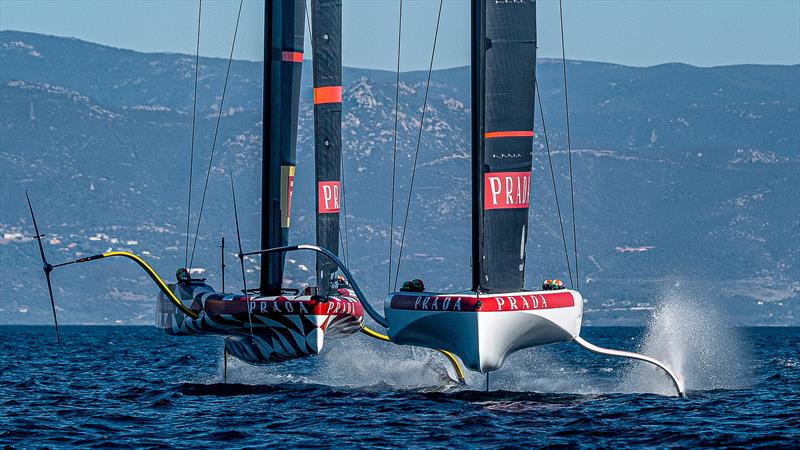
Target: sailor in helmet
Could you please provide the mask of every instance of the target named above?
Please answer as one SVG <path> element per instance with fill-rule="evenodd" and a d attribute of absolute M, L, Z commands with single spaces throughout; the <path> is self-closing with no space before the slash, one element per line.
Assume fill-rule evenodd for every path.
<path fill-rule="evenodd" d="M 543 283 L 542 288 L 544 290 L 560 290 L 565 288 L 565 287 L 562 281 L 557 279 L 548 279 Z"/>
<path fill-rule="evenodd" d="M 191 282 L 191 278 L 189 270 L 185 268 L 179 268 L 176 272 L 176 278 L 179 285 L 184 286 L 188 286 Z"/>

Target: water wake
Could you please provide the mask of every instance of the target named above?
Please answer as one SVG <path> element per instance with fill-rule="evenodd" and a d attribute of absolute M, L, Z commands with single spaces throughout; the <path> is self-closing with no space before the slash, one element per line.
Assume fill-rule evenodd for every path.
<path fill-rule="evenodd" d="M 709 300 L 691 295 L 677 284 L 663 290 L 656 300 L 656 307 L 641 338 L 617 342 L 611 340 L 597 343 L 610 348 L 630 350 L 658 359 L 670 367 L 682 379 L 688 391 L 743 388 L 750 380 L 749 349 L 745 341 Z M 399 388 L 449 390 L 455 385 L 448 363 L 439 353 L 428 350 L 379 342 L 362 336 L 327 341 L 323 353 L 315 358 L 268 366 L 253 366 L 230 358 L 229 363 L 229 382 L 247 384 L 307 383 L 341 387 L 392 389 Z M 492 373 L 490 389 L 523 392 L 558 393 L 597 395 L 609 393 L 649 393 L 676 396 L 675 387 L 662 371 L 644 362 L 592 355 L 569 342 L 520 351 L 507 360 L 502 370 Z M 484 389 L 484 375 L 466 371 L 467 389 Z"/>
<path fill-rule="evenodd" d="M 344 339 L 330 340 L 326 342 L 323 352 L 315 358 L 288 362 L 280 365 L 254 366 L 239 361 L 234 358 L 229 359 L 228 378 L 231 383 L 252 384 L 305 383 L 339 387 L 420 388 L 439 388 L 443 389 L 454 386 L 454 374 L 449 374 L 448 362 L 437 353 L 429 350 L 383 343 L 364 336 L 359 335 Z"/>
<path fill-rule="evenodd" d="M 713 305 L 712 301 L 689 294 L 676 283 L 656 297 L 656 307 L 642 336 L 623 341 L 618 335 L 595 343 L 609 348 L 632 351 L 654 358 L 666 364 L 681 378 L 689 391 L 742 388 L 748 386 L 751 377 L 750 350 L 745 338 L 739 334 Z M 675 387 L 664 372 L 648 363 L 613 357 L 592 355 L 572 344 L 558 344 L 527 350 L 514 354 L 493 377 L 492 388 L 513 391 L 527 391 L 547 393 L 569 393 L 585 395 L 594 395 L 610 393 L 650 393 L 671 396 L 676 395 Z M 473 385 L 480 380 L 473 376 L 468 378 Z"/>
<path fill-rule="evenodd" d="M 713 306 L 711 301 L 688 294 L 685 289 L 680 289 L 679 285 L 662 291 L 638 352 L 659 359 L 669 366 L 682 378 L 688 390 L 736 389 L 748 386 L 750 377 L 748 360 L 750 352 L 745 339 L 724 319 L 722 314 Z M 642 363 L 632 363 L 623 378 L 620 387 L 622 392 L 644 392 L 668 395 L 674 391 L 667 379 L 654 368 Z"/>

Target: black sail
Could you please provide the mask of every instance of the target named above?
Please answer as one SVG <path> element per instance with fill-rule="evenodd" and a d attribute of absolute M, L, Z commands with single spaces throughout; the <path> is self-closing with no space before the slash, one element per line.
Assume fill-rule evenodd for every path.
<path fill-rule="evenodd" d="M 489 293 L 499 293 L 523 290 L 531 172 L 534 113 L 534 91 L 536 56 L 536 8 L 534 0 L 474 0 L 472 19 L 473 48 L 472 52 L 473 116 L 472 126 L 473 202 L 473 290 Z"/>
<path fill-rule="evenodd" d="M 342 27 L 342 7 L 341 0 L 312 0 L 313 73 L 314 91 L 315 169 L 317 210 L 316 221 L 316 241 L 319 246 L 325 248 L 338 255 L 340 198 L 341 189 L 340 178 L 341 162 L 342 60 L 341 35 Z M 328 286 L 332 275 L 337 269 L 335 263 L 325 256 L 318 253 L 316 267 L 319 287 Z"/>
<path fill-rule="evenodd" d="M 304 33 L 304 3 L 299 0 L 267 0 L 265 6 L 264 84 L 262 190 L 262 223 L 261 234 L 262 248 L 270 248 L 287 245 L 289 228 L 296 155 L 297 128 Z M 275 294 L 281 291 L 285 257 L 282 253 L 263 255 L 260 279 L 260 290 L 262 294 Z"/>

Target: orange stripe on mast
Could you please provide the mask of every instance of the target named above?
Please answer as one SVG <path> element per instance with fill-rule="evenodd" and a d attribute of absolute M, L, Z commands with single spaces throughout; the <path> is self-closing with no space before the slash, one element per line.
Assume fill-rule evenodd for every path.
<path fill-rule="evenodd" d="M 342 103 L 342 86 L 330 86 L 328 87 L 322 87 L 314 88 L 313 93 L 313 100 L 314 104 L 337 103 Z"/>
<path fill-rule="evenodd" d="M 485 138 L 488 139 L 495 138 L 518 137 L 534 137 L 534 131 L 497 131 L 495 132 L 485 132 Z"/>
<path fill-rule="evenodd" d="M 302 63 L 303 59 L 303 52 L 286 51 L 282 51 L 282 60 L 286 62 Z"/>

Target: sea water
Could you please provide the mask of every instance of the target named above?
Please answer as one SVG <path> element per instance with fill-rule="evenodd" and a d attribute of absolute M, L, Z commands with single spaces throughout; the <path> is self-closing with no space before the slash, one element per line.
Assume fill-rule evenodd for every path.
<path fill-rule="evenodd" d="M 18 447 L 65 446 L 83 447 L 284 446 L 482 447 L 507 446 L 743 446 L 764 445 L 797 446 L 800 441 L 800 328 L 728 328 L 712 314 L 665 295 L 648 328 L 586 327 L 581 335 L 599 346 L 642 352 L 666 360 L 683 377 L 690 391 L 687 398 L 675 397 L 666 376 L 642 363 L 592 354 L 568 343 L 517 352 L 490 379 L 490 392 L 485 392 L 484 376 L 469 373 L 466 387 L 453 384 L 446 360 L 434 352 L 378 342 L 361 335 L 327 343 L 322 355 L 281 365 L 255 367 L 231 360 L 227 384 L 222 384 L 222 342 L 215 338 L 167 337 L 152 327 L 62 327 L 63 346 L 57 346 L 52 327 L 0 326 L 0 444 Z"/>

